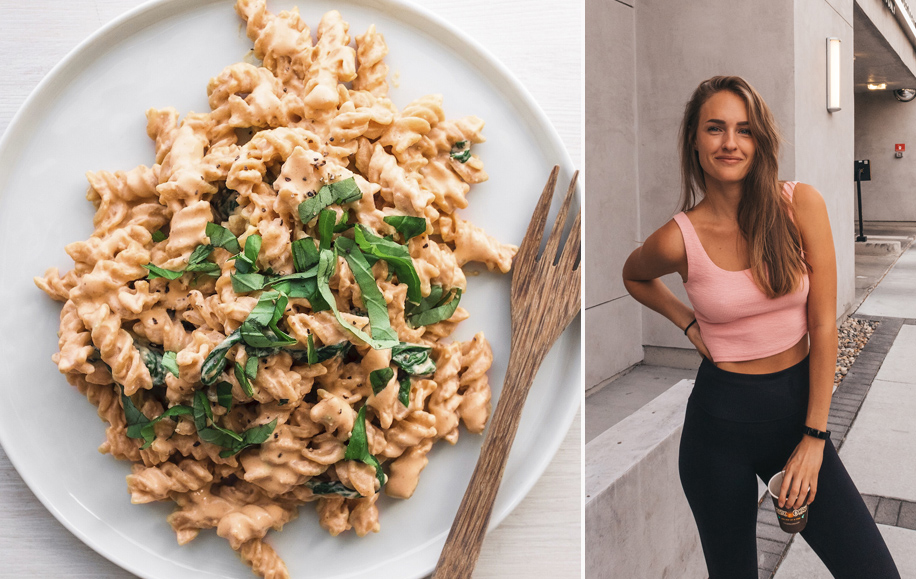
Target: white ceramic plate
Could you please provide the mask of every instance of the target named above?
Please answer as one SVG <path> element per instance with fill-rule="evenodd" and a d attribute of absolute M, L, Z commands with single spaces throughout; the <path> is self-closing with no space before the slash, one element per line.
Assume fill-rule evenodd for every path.
<path fill-rule="evenodd" d="M 25 103 L 0 142 L 0 301 L 0 351 L 7 352 L 0 392 L 0 442 L 26 483 L 54 516 L 92 548 L 136 575 L 152 578 L 251 577 L 224 540 L 207 531 L 186 547 L 179 547 L 165 518 L 172 509 L 171 503 L 131 506 L 124 479 L 130 466 L 95 450 L 104 437 L 104 426 L 89 403 L 65 382 L 49 358 L 56 350 L 59 307 L 35 287 L 30 279 L 52 265 L 66 271 L 73 266 L 62 247 L 91 235 L 93 208 L 84 198 L 86 170 L 123 170 L 153 162 L 153 147 L 145 133 L 145 109 L 173 106 L 182 113 L 208 110 L 205 90 L 208 79 L 246 54 L 251 46 L 230 2 L 209 0 L 151 2 L 119 18 L 88 39 L 52 71 Z M 313 31 L 325 10 L 340 9 L 354 36 L 374 22 L 388 43 L 392 100 L 400 107 L 427 93 L 442 93 L 448 118 L 473 114 L 485 119 L 487 143 L 475 146 L 491 178 L 471 190 L 470 207 L 461 214 L 505 242 L 520 243 L 537 196 L 552 164 L 562 165 L 560 183 L 568 182 L 571 164 L 549 122 L 519 83 L 477 44 L 422 9 L 393 0 L 350 0 L 341 2 L 312 2 L 299 9 Z M 311 504 L 300 509 L 300 517 L 268 537 L 296 577 L 399 579 L 419 577 L 432 570 L 479 452 L 480 438 L 463 432 L 458 445 L 437 444 L 412 500 L 380 499 L 381 532 L 361 539 L 350 535 L 333 538 L 319 527 Z M 494 527 L 521 501 L 551 460 L 577 411 L 581 378 L 579 330 L 575 323 L 545 360 L 529 398 L 492 519 Z M 462 304 L 472 315 L 455 333 L 458 340 L 483 330 L 493 346 L 494 364 L 489 374 L 496 402 L 509 356 L 509 277 L 484 272 L 471 277 Z M 291 7 L 295 2 L 270 2 L 271 12 Z"/>

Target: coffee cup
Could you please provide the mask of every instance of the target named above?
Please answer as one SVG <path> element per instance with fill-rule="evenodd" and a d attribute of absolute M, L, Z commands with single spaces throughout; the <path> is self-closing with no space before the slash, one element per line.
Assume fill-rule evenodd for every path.
<path fill-rule="evenodd" d="M 779 495 L 785 474 L 785 471 L 780 471 L 769 480 L 768 487 L 768 491 L 774 504 L 780 528 L 787 533 L 797 533 L 803 530 L 807 524 L 808 516 L 808 506 L 806 503 L 797 509 L 793 509 L 789 508 L 790 501 L 787 497 L 786 508 L 779 507 Z"/>

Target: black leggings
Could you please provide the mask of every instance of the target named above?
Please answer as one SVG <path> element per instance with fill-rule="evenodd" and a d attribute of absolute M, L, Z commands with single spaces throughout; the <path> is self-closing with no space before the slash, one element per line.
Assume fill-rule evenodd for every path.
<path fill-rule="evenodd" d="M 698 372 L 694 389 L 688 402 L 680 446 L 679 469 L 682 485 L 697 524 L 710 579 L 757 579 L 756 523 L 758 491 L 756 476 L 765 482 L 782 469 L 801 438 L 807 409 L 808 389 L 808 360 L 776 373 L 761 375 L 739 374 L 722 370 L 704 359 Z M 900 575 L 885 543 L 865 504 L 841 462 L 832 443 L 828 440 L 819 474 L 816 497 L 809 507 L 809 522 L 801 534 L 835 578 L 900 579 Z"/>

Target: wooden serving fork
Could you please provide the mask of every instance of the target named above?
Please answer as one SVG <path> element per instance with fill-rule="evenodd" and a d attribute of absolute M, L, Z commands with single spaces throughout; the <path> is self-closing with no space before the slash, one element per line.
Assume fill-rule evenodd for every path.
<path fill-rule="evenodd" d="M 433 579 L 469 579 L 476 564 L 508 457 L 520 420 L 522 409 L 534 377 L 542 361 L 558 337 L 580 310 L 581 282 L 580 269 L 581 209 L 576 215 L 562 250 L 558 251 L 574 193 L 578 170 L 573 176 L 566 195 L 542 254 L 538 254 L 560 167 L 555 166 L 536 206 L 525 236 L 514 261 L 511 288 L 511 351 L 504 385 L 475 469 L 439 559 Z"/>

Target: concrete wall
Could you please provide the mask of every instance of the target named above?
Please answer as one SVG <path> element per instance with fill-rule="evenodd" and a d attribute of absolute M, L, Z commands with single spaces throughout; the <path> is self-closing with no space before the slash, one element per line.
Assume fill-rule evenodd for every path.
<path fill-rule="evenodd" d="M 852 25 L 853 0 L 775 0 L 768 2 L 726 2 L 715 0 L 675 3 L 658 0 L 639 0 L 636 23 L 639 138 L 640 231 L 642 239 L 670 219 L 677 210 L 680 189 L 677 132 L 685 103 L 698 83 L 712 75 L 731 74 L 743 76 L 762 94 L 774 114 L 785 137 L 780 156 L 780 179 L 806 181 L 820 190 L 827 200 L 838 253 L 838 317 L 851 305 L 854 295 L 854 248 L 851 241 L 852 201 L 848 168 L 853 162 Z M 843 52 L 843 110 L 832 115 L 826 111 L 826 37 L 841 37 Z M 689 342 L 671 323 L 648 309 L 642 313 L 644 345 L 689 348 Z M 677 276 L 669 276 L 664 280 L 684 301 L 687 297 Z M 753 31 L 735 24 L 753 22 Z"/>
<path fill-rule="evenodd" d="M 916 74 L 916 50 L 908 39 L 896 17 L 885 5 L 884 0 L 855 0 L 855 3 L 876 28 L 899 57 L 904 65 L 912 72 Z"/>
<path fill-rule="evenodd" d="M 621 268 L 627 256 L 638 244 L 638 188 L 636 140 L 635 43 L 634 9 L 631 4 L 610 0 L 586 0 L 586 82 L 585 169 L 588 192 L 585 198 L 585 307 L 586 389 L 598 384 L 642 359 L 641 306 L 628 296 L 621 279 Z"/>
<path fill-rule="evenodd" d="M 784 131 L 790 132 L 794 117 L 793 32 L 794 0 L 771 0 L 767 2 L 728 2 L 720 0 L 700 0 L 688 2 L 672 2 L 665 0 L 639 0 L 636 7 L 637 15 L 636 27 L 638 86 L 640 215 L 641 235 L 643 239 L 670 219 L 677 211 L 681 188 L 677 141 L 677 133 L 686 102 L 698 84 L 710 76 L 731 74 L 743 76 L 764 96 Z M 643 336 L 645 345 L 691 348 L 690 343 L 675 326 L 658 314 L 643 310 Z M 794 154 L 791 142 L 784 145 L 780 159 L 781 177 L 790 178 L 794 173 Z M 664 280 L 681 299 L 687 300 L 679 276 L 673 275 Z"/>
<path fill-rule="evenodd" d="M 863 199 L 863 217 L 867 220 L 898 221 L 916 221 L 916 102 L 903 103 L 896 100 L 889 90 L 855 94 L 855 159 L 870 159 L 872 181 L 862 183 Z M 894 146 L 897 142 L 907 144 L 907 150 L 901 160 L 894 157 Z"/>
<path fill-rule="evenodd" d="M 703 579 L 708 577 L 696 525 L 680 485 L 677 459 L 687 397 L 692 389 L 692 382 L 684 380 L 636 412 L 590 442 L 586 445 L 585 512 L 586 529 L 585 576 L 591 579 Z"/>
<path fill-rule="evenodd" d="M 837 318 L 847 313 L 853 304 L 855 292 L 855 263 L 853 218 L 855 185 L 852 179 L 853 171 L 855 132 L 855 103 L 853 87 L 853 0 L 796 0 L 794 21 L 795 115 L 792 132 L 786 132 L 786 138 L 794 140 L 795 174 L 786 177 L 813 185 L 824 195 L 830 217 L 837 257 Z M 833 113 L 826 111 L 826 41 L 827 37 L 838 37 L 841 42 L 841 110 Z"/>

